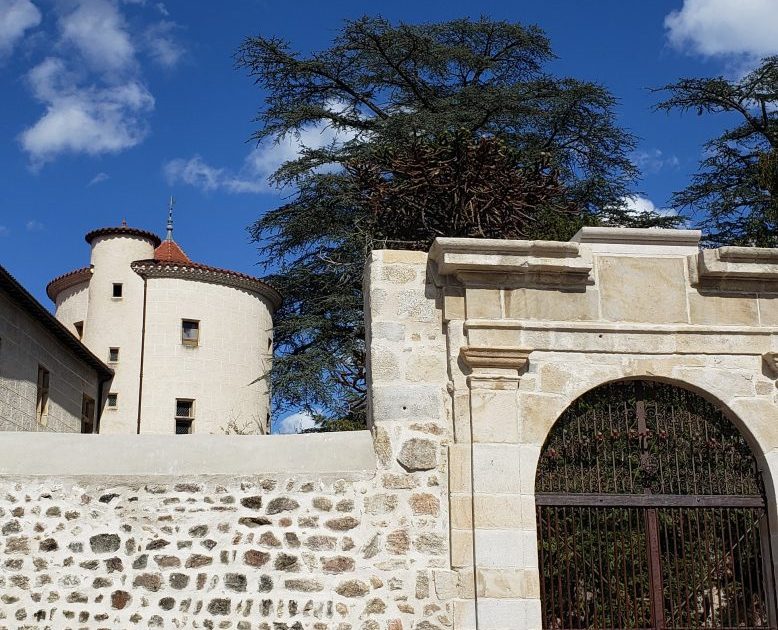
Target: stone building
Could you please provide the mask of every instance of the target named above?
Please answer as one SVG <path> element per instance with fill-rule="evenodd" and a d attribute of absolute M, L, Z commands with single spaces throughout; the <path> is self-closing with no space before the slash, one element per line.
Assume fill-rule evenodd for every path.
<path fill-rule="evenodd" d="M 0 431 L 93 432 L 99 417 L 100 408 L 97 404 L 113 375 L 112 370 L 95 356 L 58 321 L 4 269 L 0 266 Z"/>
<path fill-rule="evenodd" d="M 275 290 L 258 278 L 193 262 L 172 238 L 172 216 L 164 242 L 154 233 L 124 225 L 93 230 L 85 236 L 91 248 L 90 265 L 55 278 L 46 288 L 56 307 L 56 317 L 93 352 L 111 366 L 116 374 L 105 398 L 105 410 L 99 426 L 99 433 L 213 433 L 228 430 L 250 433 L 267 433 L 270 396 L 262 378 L 272 357 L 272 312 L 281 299 Z"/>
<path fill-rule="evenodd" d="M 125 436 L 8 433 L 0 442 L 0 627 L 219 627 L 247 630 L 499 630 L 602 627 L 677 628 L 774 628 L 778 617 L 776 594 L 778 435 L 778 250 L 732 247 L 701 251 L 696 231 L 585 228 L 570 242 L 438 239 L 430 252 L 375 251 L 367 264 L 365 285 L 371 431 L 291 436 Z"/>

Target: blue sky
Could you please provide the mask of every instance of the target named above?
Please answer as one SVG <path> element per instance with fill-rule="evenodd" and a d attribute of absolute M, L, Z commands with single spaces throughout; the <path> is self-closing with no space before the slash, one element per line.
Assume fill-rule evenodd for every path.
<path fill-rule="evenodd" d="M 673 191 L 683 187 L 697 167 L 703 141 L 719 132 L 727 120 L 650 112 L 657 98 L 648 90 L 686 76 L 739 75 L 763 55 L 778 53 L 778 3 L 774 0 L 597 0 L 547 0 L 499 2 L 419 1 L 394 0 L 390 3 L 233 0 L 229 2 L 156 2 L 152 0 L 0 0 L 0 262 L 46 305 L 45 285 L 52 277 L 88 263 L 88 250 L 82 236 L 91 229 L 121 222 L 163 233 L 168 195 L 176 195 L 176 240 L 195 261 L 261 275 L 259 252 L 247 240 L 246 225 L 283 198 L 265 184 L 265 175 L 296 150 L 292 143 L 256 147 L 249 140 L 263 95 L 242 72 L 234 69 L 232 55 L 245 36 L 256 34 L 282 36 L 303 52 L 326 47 L 346 19 L 377 12 L 392 20 L 422 22 L 481 15 L 539 25 L 550 37 L 558 59 L 551 66 L 555 72 L 604 83 L 620 100 L 618 111 L 622 124 L 641 138 L 635 158 L 643 173 L 635 203 L 663 208 Z M 313 130 L 306 138 L 315 143 L 319 134 Z"/>

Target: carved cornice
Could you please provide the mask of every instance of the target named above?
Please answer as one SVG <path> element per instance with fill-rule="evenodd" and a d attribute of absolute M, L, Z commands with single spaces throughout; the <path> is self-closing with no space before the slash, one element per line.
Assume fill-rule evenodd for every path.
<path fill-rule="evenodd" d="M 765 248 L 726 246 L 715 249 L 703 250 L 688 259 L 691 284 L 702 289 L 741 291 L 778 291 L 778 248 Z"/>
<path fill-rule="evenodd" d="M 437 263 L 438 271 L 441 275 L 452 275 L 466 285 L 480 283 L 486 275 L 505 274 L 505 283 L 520 283 L 541 286 L 582 287 L 593 282 L 591 277 L 592 261 L 589 250 L 571 242 L 449 238 L 437 238 L 430 249 L 430 259 Z"/>
<path fill-rule="evenodd" d="M 490 368 L 509 369 L 513 369 L 519 371 L 525 368 L 528 362 L 528 358 L 531 351 L 529 350 L 506 346 L 466 346 L 461 348 L 460 354 L 466 365 L 472 369 Z"/>

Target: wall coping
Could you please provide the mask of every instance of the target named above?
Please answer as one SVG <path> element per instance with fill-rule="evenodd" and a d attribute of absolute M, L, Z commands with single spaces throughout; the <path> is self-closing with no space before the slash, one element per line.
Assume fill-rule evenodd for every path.
<path fill-rule="evenodd" d="M 597 227 L 583 227 L 571 238 L 571 242 L 575 242 L 588 245 L 593 253 L 627 253 L 635 255 L 685 255 L 696 254 L 699 250 L 699 243 L 703 232 L 696 230 L 641 228 Z"/>
<path fill-rule="evenodd" d="M 548 285 L 581 286 L 591 283 L 592 260 L 589 252 L 580 248 L 578 243 L 573 242 L 456 238 L 436 238 L 429 252 L 430 259 L 436 262 L 440 275 L 453 275 L 468 285 L 468 275 L 477 274 L 491 274 L 502 272 L 525 278 L 531 284 Z"/>
<path fill-rule="evenodd" d="M 257 436 L 229 435 L 85 435 L 68 433 L 0 432 L 0 476 L 114 477 L 135 476 L 141 477 L 244 476 L 309 473 L 319 476 L 328 475 L 347 478 L 375 473 L 376 465 L 372 437 L 369 430 L 339 433 Z"/>

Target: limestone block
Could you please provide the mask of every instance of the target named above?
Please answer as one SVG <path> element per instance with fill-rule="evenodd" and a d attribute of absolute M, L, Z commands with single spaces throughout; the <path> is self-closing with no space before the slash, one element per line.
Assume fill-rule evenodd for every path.
<path fill-rule="evenodd" d="M 695 291 L 690 291 L 688 295 L 691 323 L 695 324 L 716 325 L 759 325 L 759 311 L 756 296 L 726 295 L 703 295 Z"/>
<path fill-rule="evenodd" d="M 477 576 L 477 587 L 479 597 L 496 598 L 528 598 L 540 596 L 540 588 L 538 571 L 518 569 L 496 569 L 478 568 L 476 572 Z"/>
<path fill-rule="evenodd" d="M 560 396 L 527 392 L 519 392 L 519 413 L 520 441 L 524 444 L 532 444 L 540 446 L 544 443 L 549 431 L 564 409 L 567 399 Z"/>
<path fill-rule="evenodd" d="M 463 391 L 456 391 L 453 397 L 454 427 L 454 435 L 455 441 L 463 443 L 470 442 L 471 438 L 470 413 L 470 394 L 468 390 Z"/>
<path fill-rule="evenodd" d="M 472 389 L 471 397 L 472 438 L 475 442 L 498 443 L 519 443 L 519 432 L 517 414 L 517 391 L 505 390 L 494 390 Z"/>
<path fill-rule="evenodd" d="M 469 444 L 454 444 L 449 446 L 449 488 L 452 493 L 470 493 L 471 489 L 471 457 Z"/>
<path fill-rule="evenodd" d="M 443 304 L 444 312 L 443 314 L 446 321 L 455 320 L 465 320 L 465 300 L 464 295 L 460 295 L 452 293 L 447 290 L 445 295 Z"/>
<path fill-rule="evenodd" d="M 778 447 L 778 408 L 771 400 L 762 398 L 738 398 L 731 403 L 731 409 L 744 426 L 742 430 L 751 443 L 756 454 L 766 454 Z"/>
<path fill-rule="evenodd" d="M 387 420 L 398 420 L 402 419 L 415 420 L 422 418 L 436 419 L 442 417 L 443 405 L 443 392 L 442 387 L 434 385 L 422 385 L 394 384 L 390 385 L 376 384 L 372 389 L 372 402 L 373 416 L 376 422 Z"/>
<path fill-rule="evenodd" d="M 522 528 L 526 525 L 525 521 L 528 519 L 534 522 L 535 514 L 533 509 L 527 517 L 523 512 L 523 498 L 519 495 L 492 495 L 476 494 L 474 498 L 475 526 L 480 529 L 493 529 Z"/>
<path fill-rule="evenodd" d="M 456 600 L 453 602 L 454 612 L 454 623 L 453 627 L 457 630 L 476 630 L 475 605 L 474 600 Z"/>
<path fill-rule="evenodd" d="M 447 380 L 447 376 L 446 355 L 442 352 L 431 350 L 424 352 L 414 352 L 407 360 L 407 364 L 405 370 L 405 379 L 410 382 L 432 382 L 439 383 Z"/>
<path fill-rule="evenodd" d="M 527 625 L 529 603 L 533 600 L 523 599 L 511 599 L 479 598 L 478 603 L 478 619 L 480 628 L 492 630 L 514 630 L 521 629 L 534 630 L 539 629 L 541 625 Z"/>
<path fill-rule="evenodd" d="M 451 527 L 455 529 L 464 529 L 462 530 L 472 529 L 473 523 L 472 514 L 473 507 L 471 495 L 452 495 L 450 499 L 450 515 Z"/>
<path fill-rule="evenodd" d="M 384 264 L 381 268 L 381 280 L 393 284 L 407 284 L 417 280 L 417 269 L 414 265 L 400 264 Z"/>
<path fill-rule="evenodd" d="M 502 317 L 501 292 L 499 289 L 490 288 L 486 289 L 474 288 L 466 288 L 466 315 L 468 319 L 498 319 Z"/>
<path fill-rule="evenodd" d="M 451 554 L 451 563 L 453 568 L 473 566 L 473 538 L 471 530 L 458 530 L 452 529 L 450 534 Z"/>
<path fill-rule="evenodd" d="M 765 295 L 760 295 L 758 300 L 759 304 L 760 320 L 762 326 L 778 326 L 778 295 L 774 294 L 769 294 Z"/>
<path fill-rule="evenodd" d="M 380 344 L 374 344 L 371 349 L 371 360 L 370 369 L 372 382 L 385 381 L 395 381 L 400 379 L 400 369 L 398 357 L 390 348 Z"/>
<path fill-rule="evenodd" d="M 565 291 L 551 289 L 521 288 L 504 291 L 505 312 L 508 319 L 564 321 L 589 321 L 599 319 L 599 295 L 597 290 L 591 287 L 585 287 L 585 290 Z"/>
<path fill-rule="evenodd" d="M 601 301 L 602 315 L 605 320 L 624 322 L 670 323 L 687 322 L 686 293 L 686 283 L 684 271 L 685 259 L 681 258 L 618 257 L 602 256 L 597 258 L 598 277 Z"/>
<path fill-rule="evenodd" d="M 712 367 L 693 368 L 677 367 L 672 370 L 672 376 L 685 382 L 699 387 L 704 391 L 725 402 L 735 396 L 755 396 L 755 379 L 753 374 L 742 370 L 712 368 Z"/>
<path fill-rule="evenodd" d="M 375 340 L 383 340 L 393 342 L 403 342 L 405 339 L 405 325 L 395 322 L 373 322 L 371 329 L 371 338 Z"/>
<path fill-rule="evenodd" d="M 519 493 L 521 489 L 521 482 L 520 471 L 522 447 L 511 444 L 473 444 L 473 466 L 474 488 L 477 493 Z"/>
<path fill-rule="evenodd" d="M 372 258 L 380 260 L 387 265 L 397 263 L 426 267 L 428 255 L 427 252 L 411 250 L 385 250 L 375 250 Z"/>
<path fill-rule="evenodd" d="M 521 530 L 515 529 L 488 530 L 483 529 L 475 529 L 475 538 L 476 568 L 524 568 L 524 557 L 521 536 Z"/>

